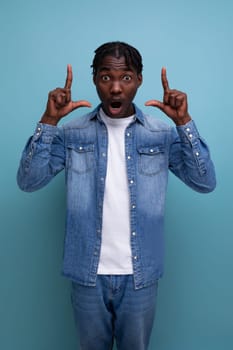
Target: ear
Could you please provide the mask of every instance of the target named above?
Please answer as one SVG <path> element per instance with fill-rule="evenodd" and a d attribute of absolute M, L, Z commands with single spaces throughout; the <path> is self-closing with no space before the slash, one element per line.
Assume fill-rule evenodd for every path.
<path fill-rule="evenodd" d="M 137 75 L 138 81 L 138 87 L 140 87 L 140 85 L 141 85 L 143 81 L 143 77 L 141 73 Z"/>

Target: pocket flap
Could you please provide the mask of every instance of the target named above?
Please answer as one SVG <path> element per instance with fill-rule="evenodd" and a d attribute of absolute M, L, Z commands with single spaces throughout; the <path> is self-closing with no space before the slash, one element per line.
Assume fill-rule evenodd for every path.
<path fill-rule="evenodd" d="M 164 146 L 162 145 L 152 145 L 150 146 L 140 146 L 138 147 L 138 151 L 140 154 L 153 155 L 160 153 L 163 153 L 164 151 Z"/>
<path fill-rule="evenodd" d="M 94 144 L 82 144 L 84 143 L 74 144 L 71 143 L 67 145 L 68 148 L 80 153 L 91 152 L 95 151 L 94 150 Z"/>

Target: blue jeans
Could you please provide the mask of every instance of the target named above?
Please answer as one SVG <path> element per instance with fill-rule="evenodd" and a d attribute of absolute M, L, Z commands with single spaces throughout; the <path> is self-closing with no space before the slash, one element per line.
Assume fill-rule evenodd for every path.
<path fill-rule="evenodd" d="M 81 350 L 111 350 L 115 339 L 118 350 L 146 350 L 148 346 L 153 324 L 155 313 L 155 307 L 157 291 L 157 283 L 145 288 L 134 290 L 133 275 L 98 275 L 97 280 L 96 287 L 86 287 L 72 282 L 72 302 L 74 310 L 75 319 Z"/>

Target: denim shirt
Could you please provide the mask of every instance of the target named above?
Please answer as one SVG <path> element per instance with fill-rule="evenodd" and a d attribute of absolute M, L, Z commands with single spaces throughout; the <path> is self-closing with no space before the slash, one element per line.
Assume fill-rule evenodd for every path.
<path fill-rule="evenodd" d="M 60 127 L 38 123 L 35 133 L 29 140 L 24 150 L 18 171 L 17 178 L 18 184 L 21 189 L 28 192 L 38 190 L 47 184 L 59 172 L 65 168 L 67 196 L 66 231 L 64 247 L 63 274 L 78 283 L 88 286 L 95 286 L 101 245 L 102 214 L 107 164 L 107 156 L 108 138 L 106 126 L 100 119 L 98 106 L 95 110 Z M 204 193 L 212 191 L 216 184 L 214 167 L 206 144 L 199 134 L 193 121 L 181 126 L 174 128 L 151 116 L 146 115 L 135 105 L 135 119 L 127 128 L 125 132 L 125 157 L 127 172 L 130 203 L 131 246 L 135 288 L 137 289 L 150 285 L 162 276 L 163 272 L 164 248 L 163 232 L 164 228 L 164 213 L 165 199 L 169 170 L 177 176 L 186 184 L 196 191 Z"/>

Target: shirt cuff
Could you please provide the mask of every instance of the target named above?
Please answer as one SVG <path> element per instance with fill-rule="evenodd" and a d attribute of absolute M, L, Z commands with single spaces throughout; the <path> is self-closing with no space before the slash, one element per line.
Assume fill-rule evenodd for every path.
<path fill-rule="evenodd" d="M 198 137 L 199 140 L 200 136 L 199 133 L 195 124 L 193 120 L 192 120 L 185 124 L 186 125 L 177 126 L 177 131 L 182 141 L 186 143 L 189 142 L 193 144 Z"/>
<path fill-rule="evenodd" d="M 33 141 L 35 142 L 39 140 L 43 143 L 51 143 L 54 137 L 57 133 L 58 131 L 58 127 L 56 126 L 51 125 L 42 123 L 37 123 L 37 125 L 33 135 Z"/>

